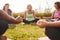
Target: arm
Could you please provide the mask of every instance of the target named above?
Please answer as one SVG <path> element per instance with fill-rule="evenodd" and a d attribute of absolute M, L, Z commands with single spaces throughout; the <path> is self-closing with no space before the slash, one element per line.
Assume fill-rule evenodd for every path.
<path fill-rule="evenodd" d="M 19 18 L 15 18 L 7 14 L 5 11 L 1 10 L 0 11 L 0 17 L 6 20 L 7 21 L 15 24 L 16 23 L 20 23 L 20 22 Z"/>
<path fill-rule="evenodd" d="M 37 24 L 40 28 L 52 27 L 60 27 L 60 21 L 54 22 L 48 22 L 38 21 Z"/>
<path fill-rule="evenodd" d="M 60 21 L 56 21 L 58 22 L 49 22 L 47 23 L 47 27 L 50 27 L 48 26 L 53 27 L 60 27 Z"/>
<path fill-rule="evenodd" d="M 54 14 L 54 12 L 51 17 L 49 18 L 53 18 Z"/>
<path fill-rule="evenodd" d="M 26 12 L 24 12 L 24 19 L 26 19 Z"/>
<path fill-rule="evenodd" d="M 55 10 L 52 14 L 51 18 L 54 18 Z"/>
<path fill-rule="evenodd" d="M 36 18 L 35 13 L 33 10 L 33 17 Z"/>

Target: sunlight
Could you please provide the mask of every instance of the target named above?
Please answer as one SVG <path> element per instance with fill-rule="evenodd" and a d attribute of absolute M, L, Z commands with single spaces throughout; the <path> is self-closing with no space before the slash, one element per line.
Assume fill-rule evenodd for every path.
<path fill-rule="evenodd" d="M 44 9 L 49 7 L 50 8 L 52 9 L 50 10 L 54 10 L 53 4 L 55 3 L 53 2 L 59 1 L 60 1 L 60 0 L 48 0 L 50 1 L 46 0 L 0 0 L 0 9 L 2 9 L 5 3 L 9 3 L 10 5 L 10 9 L 14 12 L 21 12 L 26 10 L 26 6 L 29 4 L 31 4 L 32 5 L 34 10 L 37 9 L 39 11 L 44 11 Z M 39 10 L 39 8 L 40 8 L 40 9 Z"/>

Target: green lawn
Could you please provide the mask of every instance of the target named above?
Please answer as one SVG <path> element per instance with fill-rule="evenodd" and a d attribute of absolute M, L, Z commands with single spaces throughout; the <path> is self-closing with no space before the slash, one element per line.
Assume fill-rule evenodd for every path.
<path fill-rule="evenodd" d="M 5 34 L 7 37 L 12 39 L 13 40 L 36 40 L 41 37 L 45 36 L 44 31 L 45 30 L 40 28 L 36 25 L 26 24 L 22 25 L 24 24 L 16 24 L 16 27 L 13 29 L 8 29 Z"/>

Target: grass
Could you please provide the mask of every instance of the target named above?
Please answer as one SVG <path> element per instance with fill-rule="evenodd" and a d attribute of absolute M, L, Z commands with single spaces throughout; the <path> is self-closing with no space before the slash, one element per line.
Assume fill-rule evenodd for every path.
<path fill-rule="evenodd" d="M 7 37 L 12 39 L 13 40 L 38 40 L 38 38 L 45 36 L 44 31 L 45 30 L 40 28 L 36 25 L 26 24 L 25 25 L 21 24 L 16 24 L 16 27 L 13 29 L 8 29 L 4 35 L 8 36 Z"/>

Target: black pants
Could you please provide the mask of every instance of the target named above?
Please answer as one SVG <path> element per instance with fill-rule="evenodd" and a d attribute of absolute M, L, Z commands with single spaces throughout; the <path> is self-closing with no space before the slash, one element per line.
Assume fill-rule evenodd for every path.
<path fill-rule="evenodd" d="M 45 30 L 45 34 L 52 40 L 60 40 L 60 28 L 56 27 L 47 27 Z M 46 21 L 51 22 L 55 22 L 51 20 L 49 20 L 51 19 L 46 19 Z M 58 19 L 57 20 L 58 22 Z"/>
<path fill-rule="evenodd" d="M 4 20 L 0 20 L 0 35 L 3 35 L 6 31 L 8 28 L 8 23 Z"/>
<path fill-rule="evenodd" d="M 26 24 L 35 23 L 40 19 L 35 18 L 37 19 L 35 19 L 31 21 L 29 21 L 25 19 L 23 19 L 23 22 Z"/>

